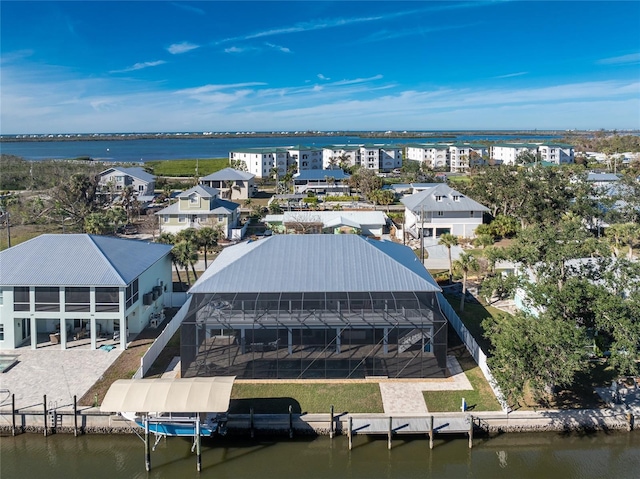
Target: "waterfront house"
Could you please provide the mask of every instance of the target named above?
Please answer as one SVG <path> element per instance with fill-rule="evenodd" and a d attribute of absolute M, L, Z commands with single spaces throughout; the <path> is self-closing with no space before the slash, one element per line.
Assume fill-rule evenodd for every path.
<path fill-rule="evenodd" d="M 177 202 L 155 213 L 160 217 L 160 232 L 176 233 L 187 228 L 200 228 L 205 226 L 219 228 L 226 239 L 231 238 L 232 229 L 239 223 L 239 204 L 219 198 L 219 190 L 207 186 L 197 185 L 177 195 Z"/>
<path fill-rule="evenodd" d="M 91 337 L 91 348 L 95 349 L 98 338 L 117 339 L 122 349 L 126 349 L 127 333 L 137 334 L 148 325 L 153 314 L 160 314 L 164 306 L 172 306 L 172 265 L 170 253 L 172 247 L 168 245 L 112 237 L 83 234 L 44 234 L 0 252 L 2 271 L 0 278 L 0 349 L 12 349 L 27 345 L 34 349 L 44 344 L 60 344 L 61 350 L 69 347 L 76 338 Z"/>
<path fill-rule="evenodd" d="M 255 183 L 255 175 L 251 173 L 230 168 L 225 168 L 216 172 L 206 176 L 200 179 L 200 184 L 212 188 L 219 189 L 221 198 L 231 200 L 245 200 L 251 198 L 256 194 L 257 190 Z"/>
<path fill-rule="evenodd" d="M 393 378 L 408 377 L 441 377 L 446 376 L 447 322 L 440 309 L 437 294 L 441 289 L 410 248 L 393 242 L 372 240 L 356 235 L 275 235 L 267 238 L 228 247 L 223 251 L 190 289 L 191 306 L 181 326 L 181 377 L 234 375 L 240 378 L 298 379 L 315 378 L 355 379 L 376 376 Z"/>
<path fill-rule="evenodd" d="M 400 199 L 405 206 L 405 231 L 415 237 L 421 236 L 428 237 L 438 237 L 443 234 L 447 233 L 466 238 L 471 238 L 475 236 L 475 230 L 479 224 L 483 224 L 483 216 L 489 209 L 445 184 L 441 183 Z"/>

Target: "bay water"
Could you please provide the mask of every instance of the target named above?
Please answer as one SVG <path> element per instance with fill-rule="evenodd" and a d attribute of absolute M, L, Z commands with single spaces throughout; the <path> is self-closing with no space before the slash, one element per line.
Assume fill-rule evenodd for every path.
<path fill-rule="evenodd" d="M 235 137 L 179 138 L 96 140 L 42 141 L 17 141 L 0 143 L 0 153 L 14 155 L 30 160 L 59 159 L 72 159 L 82 157 L 89 157 L 97 160 L 119 162 L 142 162 L 156 160 L 219 158 L 228 158 L 230 151 L 248 148 L 293 146 L 321 147 L 329 145 L 356 144 L 376 144 L 397 145 L 443 141 L 473 142 L 482 140 L 511 142 L 517 139 L 511 135 L 493 135 L 469 133 L 452 138 L 445 137 L 424 139 L 392 138 L 363 138 L 356 136 L 337 136 L 315 137 L 294 136 L 248 137 Z M 558 141 L 558 137 L 541 135 L 542 136 L 528 136 L 525 141 Z"/>

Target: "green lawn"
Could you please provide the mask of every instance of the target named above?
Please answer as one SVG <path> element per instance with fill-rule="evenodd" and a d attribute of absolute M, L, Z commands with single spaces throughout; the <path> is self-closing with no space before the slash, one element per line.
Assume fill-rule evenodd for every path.
<path fill-rule="evenodd" d="M 456 356 L 460 364 L 472 386 L 474 390 L 444 391 L 427 391 L 423 392 L 427 409 L 431 412 L 456 412 L 461 410 L 462 398 L 465 398 L 468 409 L 472 411 L 493 411 L 502 410 L 482 372 L 475 362 L 469 355 L 464 346 L 457 348 Z"/>
<path fill-rule="evenodd" d="M 383 406 L 378 383 L 240 383 L 235 383 L 233 387 L 229 413 L 248 413 L 253 406 L 254 413 L 286 413 L 290 404 L 294 413 L 329 413 L 332 404 L 336 414 L 345 412 L 354 413 L 383 413 Z"/>
<path fill-rule="evenodd" d="M 151 168 L 154 175 L 158 176 L 181 177 L 191 177 L 195 175 L 196 163 L 198 168 L 198 175 L 202 177 L 223 169 L 229 166 L 229 162 L 228 158 L 217 158 L 213 159 L 187 159 L 165 160 L 149 161 L 145 162 L 145 167 Z"/>

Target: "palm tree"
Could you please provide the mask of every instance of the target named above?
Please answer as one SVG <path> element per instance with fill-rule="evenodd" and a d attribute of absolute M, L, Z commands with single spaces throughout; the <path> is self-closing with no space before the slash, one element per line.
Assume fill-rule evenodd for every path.
<path fill-rule="evenodd" d="M 185 267 L 174 248 L 171 251 L 171 256 L 172 262 L 175 268 L 178 281 L 182 284 L 183 282 L 180 275 L 179 267 Z M 176 245 L 176 237 L 171 233 L 165 232 L 160 234 L 157 241 L 159 243 L 171 245 Z"/>
<path fill-rule="evenodd" d="M 460 312 L 464 312 L 464 305 L 466 294 L 468 274 L 479 269 L 479 265 L 476 258 L 473 255 L 462 252 L 459 257 L 453 264 L 454 268 L 459 272 L 462 273 L 463 278 L 462 287 L 462 294 L 460 302 Z"/>
<path fill-rule="evenodd" d="M 208 251 L 211 247 L 217 246 L 217 241 L 219 237 L 219 232 L 213 228 L 209 227 L 204 227 L 197 231 L 196 237 L 199 245 L 204 249 L 204 253 L 205 269 L 208 268 L 208 259 L 207 255 Z"/>
<path fill-rule="evenodd" d="M 458 237 L 449 233 L 443 233 L 440 237 L 438 244 L 442 245 L 447 247 L 448 251 L 449 267 L 449 283 L 452 284 L 453 268 L 452 255 L 451 250 L 452 246 L 458 245 Z"/>
<path fill-rule="evenodd" d="M 197 247 L 192 243 L 183 240 L 176 243 L 172 251 L 176 260 L 176 263 L 187 270 L 187 282 L 190 287 L 191 285 L 191 281 L 188 272 L 188 267 L 191 266 L 195 278 L 197 281 L 197 274 L 195 270 L 195 265 L 198 260 L 198 256 Z"/>

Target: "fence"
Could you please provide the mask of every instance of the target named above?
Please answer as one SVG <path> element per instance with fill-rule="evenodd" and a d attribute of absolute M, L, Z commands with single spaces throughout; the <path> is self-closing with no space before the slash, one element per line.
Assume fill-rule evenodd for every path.
<path fill-rule="evenodd" d="M 167 344 L 179 328 L 188 311 L 191 300 L 190 296 L 169 323 L 168 323 L 152 345 L 142 357 L 141 360 L 141 365 L 133 377 L 135 379 L 140 379 L 144 377 Z"/>
<path fill-rule="evenodd" d="M 487 363 L 487 356 L 478 344 L 447 300 L 441 293 L 438 293 L 438 298 L 442 312 L 447 318 L 449 322 L 456 332 L 480 368 L 504 411 L 509 411 L 509 407 L 503 394 L 493 376 Z"/>

